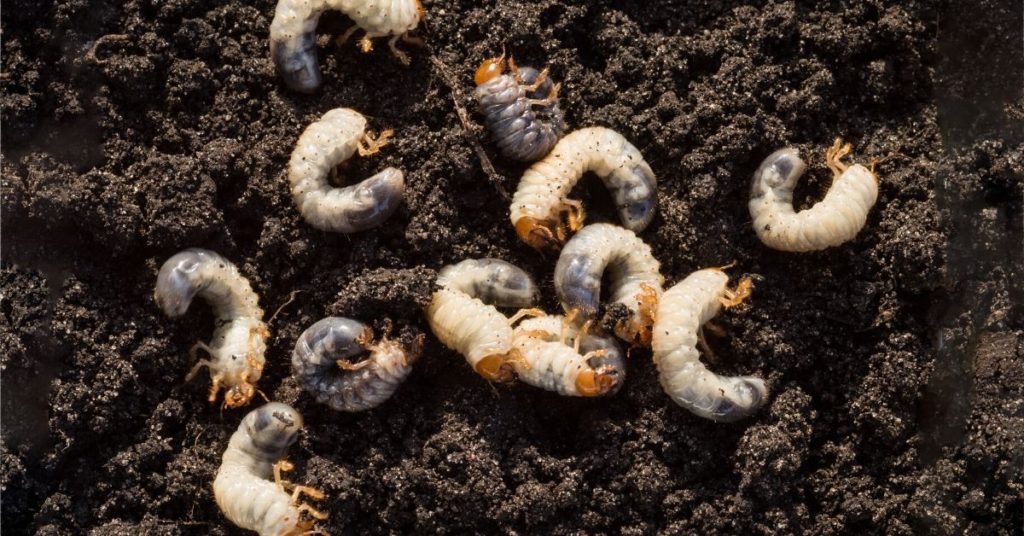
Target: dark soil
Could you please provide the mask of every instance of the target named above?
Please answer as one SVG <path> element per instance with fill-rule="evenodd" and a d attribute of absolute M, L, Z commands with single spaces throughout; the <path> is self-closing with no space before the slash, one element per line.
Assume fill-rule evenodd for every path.
<path fill-rule="evenodd" d="M 345 17 L 328 13 L 320 25 L 324 88 L 311 97 L 285 90 L 266 51 L 273 1 L 152 0 L 112 2 L 9 0 L 2 15 L 3 227 L 2 258 L 2 521 L 5 534 L 238 534 L 213 502 L 211 484 L 222 450 L 244 413 L 206 403 L 206 376 L 184 385 L 188 346 L 212 332 L 212 314 L 202 305 L 174 322 L 163 317 L 150 298 L 157 270 L 165 258 L 190 245 L 214 249 L 239 264 L 270 313 L 300 291 L 275 319 L 262 391 L 301 409 L 309 426 L 292 452 L 297 479 L 325 490 L 330 533 L 855 533 L 1020 534 L 1024 523 L 1024 247 L 1022 243 L 1024 159 L 1024 63 L 1021 2 L 761 2 L 621 2 L 426 0 L 425 48 L 413 49 L 410 68 L 395 62 L 382 41 L 370 55 L 327 41 L 349 25 Z M 570 126 L 612 126 L 638 145 L 659 177 L 659 215 L 644 234 L 672 284 L 696 268 L 738 262 L 738 271 L 762 275 L 751 307 L 719 318 L 727 336 L 712 338 L 718 371 L 764 375 L 773 390 L 769 405 L 749 421 L 724 426 L 693 417 L 662 393 L 648 352 L 634 351 L 626 388 L 609 400 L 566 399 L 523 385 L 492 388 L 432 338 L 413 374 L 390 402 L 367 414 L 339 414 L 312 402 L 289 375 L 290 347 L 303 329 L 328 313 L 429 332 L 421 313 L 438 267 L 467 257 L 494 256 L 516 262 L 545 282 L 547 310 L 557 309 L 550 283 L 555 255 L 539 255 L 518 242 L 507 220 L 507 199 L 524 167 L 502 159 L 482 134 L 464 130 L 455 108 L 471 109 L 472 71 L 504 46 L 523 64 L 552 65 Z M 285 165 L 303 126 L 338 105 L 371 115 L 371 126 L 396 128 L 396 143 L 347 172 L 355 176 L 392 164 L 407 171 L 407 204 L 384 228 L 352 236 L 320 233 L 300 220 L 286 188 Z M 855 143 L 857 161 L 880 158 L 881 196 L 860 236 L 841 247 L 809 255 L 766 250 L 752 232 L 746 207 L 749 176 L 767 153 L 790 143 L 815 156 L 797 203 L 809 207 L 828 185 L 822 152 L 837 134 Z M 595 222 L 613 218 L 608 196 L 594 179 L 577 187 Z M 478 138 L 495 167 L 489 174 L 472 146 Z"/>

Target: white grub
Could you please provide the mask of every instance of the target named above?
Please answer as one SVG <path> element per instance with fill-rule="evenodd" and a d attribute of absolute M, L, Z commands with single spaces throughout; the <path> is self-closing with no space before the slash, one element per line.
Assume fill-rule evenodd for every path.
<path fill-rule="evenodd" d="M 523 320 L 514 330 L 514 343 L 519 352 L 519 359 L 512 361 L 519 381 L 566 396 L 577 396 L 590 397 L 611 395 L 618 391 L 625 380 L 625 359 L 621 348 L 614 338 L 594 335 L 585 328 L 581 330 L 561 315 L 546 315 Z"/>
<path fill-rule="evenodd" d="M 513 60 L 502 57 L 486 59 L 480 66 L 474 76 L 477 86 L 474 92 L 489 131 L 504 156 L 524 162 L 533 162 L 547 154 L 559 139 L 564 128 L 564 123 L 557 96 L 560 86 L 551 80 L 546 69 L 539 71 L 530 67 L 518 67 Z"/>
<path fill-rule="evenodd" d="M 211 343 L 197 342 L 189 352 L 194 361 L 198 350 L 204 350 L 211 359 L 199 359 L 186 377 L 187 382 L 203 367 L 208 367 L 212 378 L 209 400 L 214 402 L 221 387 L 225 388 L 224 406 L 233 408 L 247 405 L 257 390 L 255 386 L 261 375 L 265 361 L 266 339 L 270 336 L 267 327 L 262 321 L 263 311 L 258 305 L 258 298 L 248 282 L 233 264 L 215 252 L 203 249 L 193 248 L 175 254 L 164 263 L 158 275 L 154 293 L 154 300 L 169 318 L 180 317 L 186 312 L 195 296 L 202 298 L 210 304 L 216 316 L 216 326 Z"/>
<path fill-rule="evenodd" d="M 317 322 L 303 332 L 297 341 L 292 356 L 292 369 L 301 386 L 321 403 L 326 404 L 336 411 L 355 412 L 371 409 L 388 400 L 411 373 L 413 364 L 419 357 L 423 342 L 421 335 L 409 351 L 385 336 L 375 343 L 372 329 L 363 323 L 343 317 L 327 317 Z M 369 353 L 368 357 L 355 363 L 349 359 Z"/>
<path fill-rule="evenodd" d="M 262 536 L 296 536 L 313 531 L 313 519 L 326 519 L 327 515 L 299 501 L 302 493 L 316 500 L 323 499 L 323 494 L 314 488 L 292 484 L 281 479 L 281 472 L 291 470 L 292 465 L 283 459 L 288 449 L 296 440 L 303 423 L 302 417 L 294 408 L 282 403 L 270 402 L 248 413 L 231 437 L 213 484 L 215 500 L 226 517 L 237 526 L 258 532 Z M 293 488 L 290 495 L 285 487 Z"/>
<path fill-rule="evenodd" d="M 372 37 L 393 36 L 389 41 L 390 50 L 404 64 L 409 65 L 409 56 L 397 48 L 396 41 L 400 38 L 415 41 L 406 35 L 415 28 L 424 14 L 419 0 L 279 0 L 270 29 L 270 51 L 278 71 L 289 88 L 299 92 L 312 93 L 322 84 L 322 77 L 317 57 L 315 32 L 320 15 L 325 11 L 334 10 L 343 12 L 356 23 L 340 40 L 344 41 L 357 29 L 365 30 L 365 36 L 358 42 L 364 53 L 372 50 Z"/>
<path fill-rule="evenodd" d="M 554 280 L 556 291 L 565 311 L 572 316 L 579 315 L 584 320 L 594 319 L 601 305 L 601 282 L 606 269 L 609 273 L 610 303 L 624 305 L 629 312 L 628 318 L 617 320 L 614 327 L 616 335 L 632 344 L 645 346 L 650 344 L 650 327 L 653 322 L 653 315 L 664 279 L 659 270 L 660 265 L 651 252 L 651 248 L 631 231 L 614 225 L 599 223 L 586 226 L 569 241 L 562 250 L 555 268 Z"/>
<path fill-rule="evenodd" d="M 762 242 L 769 247 L 777 250 L 797 252 L 815 251 L 837 246 L 854 238 L 866 222 L 868 212 L 878 198 L 878 179 L 873 169 L 859 164 L 847 165 L 840 160 L 852 151 L 852 146 L 838 139 L 826 152 L 826 163 L 833 173 L 833 182 L 823 200 L 806 210 L 795 212 L 792 203 L 794 189 L 806 166 L 794 148 L 782 149 L 768 156 L 754 174 L 749 205 L 755 231 Z"/>
<path fill-rule="evenodd" d="M 721 422 L 732 422 L 746 417 L 757 411 L 767 399 L 767 389 L 763 380 L 753 376 L 725 377 L 710 372 L 700 360 L 697 345 L 700 339 L 702 326 L 717 314 L 722 306 L 730 307 L 740 304 L 750 293 L 752 287 L 749 279 L 744 279 L 734 290 L 727 287 L 728 277 L 721 269 L 711 268 L 695 272 L 665 292 L 661 297 L 657 310 L 652 343 L 653 358 L 660 375 L 660 381 L 665 391 L 676 403 L 699 416 Z"/>
<path fill-rule="evenodd" d="M 537 287 L 527 273 L 512 264 L 496 259 L 469 259 L 442 269 L 437 278 L 438 287 L 426 312 L 432 331 L 445 346 L 463 355 L 476 372 L 490 381 L 508 382 L 514 380 L 514 371 L 510 361 L 517 357 L 513 346 L 513 323 L 529 311 L 522 311 L 510 320 L 494 306 L 523 308 L 532 305 L 537 297 Z"/>
<path fill-rule="evenodd" d="M 328 175 L 339 165 L 358 151 L 361 157 L 373 154 L 386 144 L 392 132 L 386 129 L 378 139 L 366 130 L 366 119 L 356 111 L 344 107 L 329 111 L 319 120 L 308 126 L 300 137 L 290 159 L 288 173 L 293 199 L 304 219 L 315 228 L 329 232 L 352 233 L 378 226 L 396 211 L 404 196 L 404 180 L 402 171 L 390 167 L 357 184 L 339 188 L 332 187 L 328 182 Z"/>
<path fill-rule="evenodd" d="M 612 195 L 623 226 L 635 232 L 644 230 L 653 218 L 657 202 L 656 177 L 636 147 L 615 131 L 602 127 L 591 127 L 572 132 L 560 140 L 545 158 L 533 164 L 524 174 L 514 195 L 510 209 L 510 218 L 520 239 L 536 249 L 558 245 L 565 241 L 567 231 L 577 231 L 585 218 L 583 208 L 579 201 L 568 199 L 569 192 L 585 172 L 591 171 L 598 175 Z"/>

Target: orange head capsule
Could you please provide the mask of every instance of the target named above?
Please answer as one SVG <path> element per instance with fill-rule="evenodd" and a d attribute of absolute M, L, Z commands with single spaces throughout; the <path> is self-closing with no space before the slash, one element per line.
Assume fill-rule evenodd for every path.
<path fill-rule="evenodd" d="M 618 381 L 617 376 L 614 372 L 610 372 L 603 367 L 601 369 L 595 370 L 586 370 L 581 372 L 576 379 L 575 386 L 580 395 L 584 397 L 593 397 L 602 396 L 612 391 L 616 386 Z"/>
<path fill-rule="evenodd" d="M 481 85 L 503 74 L 506 67 L 506 62 L 504 54 L 496 58 L 490 58 L 483 61 L 476 71 L 474 77 L 476 85 Z"/>
<path fill-rule="evenodd" d="M 492 354 L 485 357 L 478 362 L 475 367 L 476 372 L 489 381 L 500 383 L 509 383 L 515 379 L 515 375 L 513 367 L 508 361 L 516 355 L 496 354 Z M 515 348 L 509 354 L 518 354 Z"/>
<path fill-rule="evenodd" d="M 520 239 L 535 249 L 541 250 L 547 248 L 557 248 L 563 241 L 558 240 L 555 234 L 550 228 L 552 224 L 526 216 L 518 220 L 515 225 L 516 232 Z"/>

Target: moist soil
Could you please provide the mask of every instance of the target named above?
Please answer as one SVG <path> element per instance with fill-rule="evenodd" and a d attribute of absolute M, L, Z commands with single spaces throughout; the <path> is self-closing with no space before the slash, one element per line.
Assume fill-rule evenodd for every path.
<path fill-rule="evenodd" d="M 273 2 L 150 0 L 111 2 L 10 0 L 2 9 L 2 111 L 2 517 L 4 534 L 242 534 L 219 513 L 210 486 L 228 439 L 245 413 L 206 402 L 206 372 L 187 384 L 188 347 L 213 333 L 213 316 L 203 303 L 178 320 L 165 318 L 151 300 L 157 269 L 183 247 L 213 248 L 237 264 L 274 317 L 261 391 L 302 411 L 307 427 L 289 456 L 296 466 L 292 479 L 323 489 L 330 534 L 437 533 L 1021 534 L 1024 517 L 1024 314 L 1022 310 L 1024 130 L 1021 2 L 724 2 L 425 1 L 424 47 L 406 46 L 413 63 L 402 67 L 381 39 L 370 54 L 334 41 L 351 23 L 340 13 L 325 14 L 318 29 L 324 86 L 310 97 L 286 90 L 267 55 Z M 699 268 L 737 262 L 733 273 L 759 275 L 750 307 L 724 312 L 709 333 L 709 366 L 724 374 L 760 374 L 772 389 L 768 405 L 748 421 L 721 425 L 692 416 L 664 395 L 647 350 L 632 351 L 625 387 L 608 399 L 570 399 L 524 385 L 490 386 L 432 337 L 422 314 L 439 267 L 470 257 L 499 257 L 523 266 L 543 285 L 543 308 L 558 311 L 551 282 L 557 252 L 537 253 L 519 242 L 507 220 L 508 200 L 525 166 L 502 158 L 480 127 L 471 97 L 474 67 L 505 49 L 523 65 L 552 66 L 570 129 L 599 124 L 619 131 L 639 148 L 658 176 L 659 215 L 641 237 L 650 244 L 670 285 Z M 301 220 L 288 193 L 285 165 L 302 128 L 333 107 L 362 111 L 375 129 L 395 128 L 394 143 L 340 173 L 354 179 L 393 164 L 407 173 L 405 206 L 379 229 L 352 235 L 320 233 Z M 768 250 L 754 235 L 746 205 L 751 174 L 765 156 L 786 144 L 797 146 L 812 164 L 796 193 L 798 209 L 813 205 L 830 184 L 823 151 L 839 135 L 855 144 L 855 161 L 879 160 L 880 196 L 862 232 L 850 243 L 818 253 L 791 254 Z M 290 350 L 301 331 L 325 315 L 347 315 L 380 326 L 391 319 L 405 338 L 428 333 L 424 356 L 392 400 L 370 412 L 342 415 L 314 402 L 290 376 Z M 609 194 L 590 176 L 573 193 L 587 204 L 590 221 L 615 221 Z"/>

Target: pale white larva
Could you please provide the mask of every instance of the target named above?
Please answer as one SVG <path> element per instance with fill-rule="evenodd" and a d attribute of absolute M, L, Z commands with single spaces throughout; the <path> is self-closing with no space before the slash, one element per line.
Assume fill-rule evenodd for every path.
<path fill-rule="evenodd" d="M 559 315 L 546 315 L 524 320 L 514 329 L 514 344 L 519 353 L 518 358 L 511 362 L 520 381 L 531 385 L 567 396 L 595 397 L 614 394 L 620 389 L 625 379 L 625 360 L 621 348 L 613 338 L 593 335 L 586 328 L 582 330 Z"/>
<path fill-rule="evenodd" d="M 270 29 L 270 48 L 272 57 L 279 73 L 291 89 L 307 93 L 315 91 L 323 82 L 317 56 L 315 31 L 320 15 L 327 10 L 342 11 L 357 24 L 342 39 L 347 38 L 355 29 L 362 29 L 367 33 L 358 43 L 365 53 L 372 50 L 372 37 L 393 36 L 389 41 L 390 50 L 404 64 L 409 65 L 409 56 L 397 48 L 396 41 L 400 38 L 410 39 L 406 34 L 416 28 L 424 13 L 419 0 L 279 0 Z"/>
<path fill-rule="evenodd" d="M 695 272 L 662 294 L 657 310 L 652 343 L 653 358 L 660 375 L 660 381 L 667 394 L 678 404 L 699 416 L 722 422 L 731 422 L 751 415 L 763 405 L 768 395 L 764 381 L 754 376 L 727 377 L 714 374 L 700 362 L 697 346 L 702 326 L 717 314 L 721 307 L 738 305 L 749 295 L 751 288 L 750 279 L 744 279 L 735 290 L 727 288 L 728 276 L 720 269 L 712 268 Z"/>
<path fill-rule="evenodd" d="M 414 341 L 412 348 L 406 349 L 396 342 L 388 339 L 387 332 L 378 342 L 373 342 L 373 332 L 370 327 L 358 321 L 342 317 L 327 317 L 317 322 L 303 332 L 297 341 L 292 356 L 292 371 L 302 387 L 319 401 L 338 411 L 355 412 L 372 409 L 390 398 L 412 371 L 412 365 L 419 357 L 423 342 L 422 335 Z M 366 358 L 353 364 L 349 359 L 368 353 Z"/>
<path fill-rule="evenodd" d="M 384 131 L 378 139 L 366 130 L 366 119 L 356 111 L 344 107 L 329 111 L 319 120 L 308 126 L 300 137 L 290 159 L 288 173 L 293 199 L 304 219 L 312 226 L 325 231 L 351 233 L 378 226 L 396 211 L 404 196 L 404 179 L 401 171 L 390 167 L 357 184 L 341 188 L 332 187 L 327 181 L 329 173 L 358 150 L 361 157 L 373 154 L 386 144 L 391 131 Z"/>
<path fill-rule="evenodd" d="M 570 191 L 584 173 L 591 171 L 598 175 L 612 194 L 623 226 L 635 232 L 643 231 L 653 218 L 657 202 L 656 177 L 636 147 L 615 131 L 602 127 L 592 127 L 575 131 L 562 138 L 543 159 L 535 163 L 525 172 L 513 197 L 510 209 L 510 218 L 518 236 L 529 245 L 537 249 L 560 244 L 566 240 L 566 230 L 575 231 L 583 224 L 584 212 L 580 202 L 566 198 Z"/>
<path fill-rule="evenodd" d="M 270 336 L 267 327 L 262 321 L 263 312 L 249 283 L 232 263 L 216 253 L 209 250 L 195 248 L 185 250 L 169 258 L 160 269 L 155 287 L 154 298 L 158 306 L 171 318 L 182 316 L 188 309 L 194 297 L 199 296 L 208 302 L 216 315 L 216 328 L 209 344 L 197 342 L 189 352 L 195 360 L 197 350 L 204 350 L 212 359 L 199 359 L 186 377 L 187 382 L 203 367 L 208 367 L 212 378 L 209 400 L 214 402 L 221 387 L 225 388 L 224 405 L 232 408 L 246 405 L 256 392 L 255 384 L 260 378 L 265 362 L 266 339 Z"/>
<path fill-rule="evenodd" d="M 262 536 L 296 536 L 313 531 L 313 519 L 326 519 L 327 515 L 299 501 L 302 493 L 316 500 L 323 499 L 323 493 L 311 487 L 292 484 L 281 479 L 281 472 L 290 470 L 293 466 L 283 459 L 288 449 L 296 440 L 303 423 L 302 417 L 294 408 L 282 403 L 271 402 L 248 413 L 231 437 L 213 484 L 215 500 L 226 517 L 237 526 L 258 532 Z M 293 488 L 290 494 L 286 491 L 286 485 Z"/>
<path fill-rule="evenodd" d="M 560 255 L 555 269 L 554 280 L 556 291 L 566 312 L 572 315 L 580 314 L 584 320 L 594 319 L 601 304 L 601 281 L 606 268 L 609 272 L 610 303 L 623 305 L 628 311 L 628 317 L 616 320 L 614 328 L 617 336 L 630 343 L 645 346 L 650 344 L 650 328 L 664 279 L 659 270 L 660 265 L 651 252 L 651 248 L 631 231 L 614 225 L 599 223 L 586 226 L 567 242 Z"/>
<path fill-rule="evenodd" d="M 853 239 L 865 224 L 868 213 L 878 198 L 878 178 L 872 169 L 859 164 L 849 166 L 840 161 L 853 149 L 850 144 L 843 144 L 839 138 L 826 152 L 826 162 L 833 173 L 833 182 L 823 200 L 806 210 L 795 212 L 792 205 L 793 191 L 806 166 L 795 148 L 784 148 L 768 156 L 756 171 L 753 177 L 749 207 L 755 231 L 762 242 L 773 249 L 797 252 L 816 251 L 836 246 Z"/>
<path fill-rule="evenodd" d="M 527 273 L 512 264 L 496 259 L 469 259 L 442 269 L 437 278 L 438 290 L 434 292 L 431 304 L 427 307 L 426 316 L 433 332 L 444 345 L 463 355 L 476 372 L 490 381 L 508 382 L 514 380 L 514 371 L 510 361 L 517 357 L 513 344 L 513 322 L 522 315 L 510 319 L 497 310 L 495 306 L 520 308 L 529 307 L 537 298 L 537 287 Z"/>

